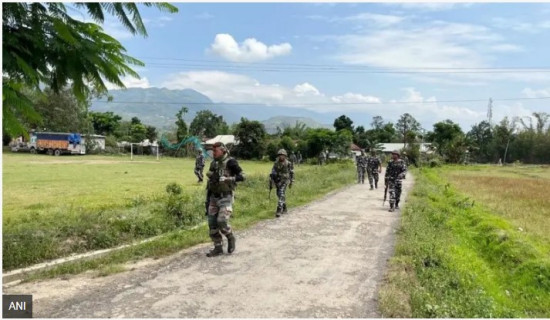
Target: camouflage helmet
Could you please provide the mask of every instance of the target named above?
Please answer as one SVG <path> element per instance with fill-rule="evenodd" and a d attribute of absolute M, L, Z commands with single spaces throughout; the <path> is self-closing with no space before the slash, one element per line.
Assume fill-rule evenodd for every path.
<path fill-rule="evenodd" d="M 277 153 L 278 157 L 280 155 L 288 156 L 286 150 L 284 149 L 280 149 Z"/>
<path fill-rule="evenodd" d="M 213 146 L 213 148 L 217 148 L 221 149 L 225 154 L 226 152 L 227 154 L 228 150 L 224 143 L 220 142 L 216 142 Z"/>
<path fill-rule="evenodd" d="M 398 154 L 396 155 L 400 156 L 400 154 L 399 150 L 394 150 L 390 153 L 394 154 Z"/>

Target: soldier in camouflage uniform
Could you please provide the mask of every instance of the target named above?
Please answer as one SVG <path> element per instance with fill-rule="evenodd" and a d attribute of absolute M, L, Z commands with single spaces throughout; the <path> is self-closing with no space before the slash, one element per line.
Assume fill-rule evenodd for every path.
<path fill-rule="evenodd" d="M 387 166 L 385 176 L 385 183 L 388 188 L 390 195 L 390 207 L 389 211 L 392 212 L 399 207 L 399 205 L 402 187 L 402 180 L 404 175 L 406 171 L 406 166 L 404 161 L 400 157 L 399 151 L 395 150 L 392 153 L 392 160 L 389 161 Z"/>
<path fill-rule="evenodd" d="M 367 170 L 368 178 L 370 186 L 370 190 L 373 190 L 373 182 L 376 189 L 379 178 L 379 173 L 381 173 L 381 163 L 380 159 L 376 156 L 376 152 L 373 150 L 371 150 L 371 155 L 367 160 Z"/>
<path fill-rule="evenodd" d="M 222 234 L 226 236 L 228 241 L 228 247 L 227 252 L 232 253 L 235 249 L 235 237 L 229 224 L 229 219 L 233 211 L 232 207 L 234 199 L 234 193 L 237 182 L 245 180 L 244 174 L 237 161 L 229 156 L 228 151 L 223 143 L 218 142 L 213 145 L 213 160 L 210 165 L 208 173 L 206 174 L 209 179 L 208 184 L 209 204 L 208 209 L 208 216 L 209 234 L 214 244 L 214 248 L 207 255 L 209 258 L 223 254 L 222 244 L 223 240 Z"/>
<path fill-rule="evenodd" d="M 205 164 L 205 159 L 201 150 L 198 150 L 197 153 L 196 159 L 194 172 L 197 177 L 198 177 L 198 181 L 199 183 L 203 182 L 203 172 Z"/>
<path fill-rule="evenodd" d="M 276 213 L 276 217 L 280 217 L 281 213 L 287 213 L 286 198 L 285 193 L 287 185 L 291 189 L 294 178 L 293 163 L 287 160 L 287 153 L 285 149 L 280 149 L 277 154 L 278 158 L 276 160 L 274 164 L 270 175 L 270 179 L 272 179 L 275 184 L 277 189 L 278 203 Z"/>
<path fill-rule="evenodd" d="M 356 157 L 357 175 L 358 179 L 357 183 L 360 184 L 364 184 L 364 173 L 365 175 L 367 161 L 363 151 L 362 150 L 360 155 Z"/>
<path fill-rule="evenodd" d="M 292 162 L 293 166 L 295 164 L 297 164 L 297 157 L 293 151 L 290 156 L 290 159 L 288 159 Z"/>

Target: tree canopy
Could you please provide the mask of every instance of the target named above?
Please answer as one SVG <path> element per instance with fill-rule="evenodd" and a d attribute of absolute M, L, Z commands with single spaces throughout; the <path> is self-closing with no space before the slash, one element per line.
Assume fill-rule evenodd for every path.
<path fill-rule="evenodd" d="M 123 88 L 121 77 L 128 75 L 136 78 L 140 77 L 130 66 L 144 66 L 142 62 L 126 54 L 126 50 L 117 40 L 105 33 L 101 27 L 94 23 L 80 21 L 70 17 L 64 3 L 2 3 L 3 15 L 3 129 L 12 135 L 21 134 L 28 135 L 22 122 L 36 122 L 40 119 L 25 89 L 40 92 L 43 85 L 58 93 L 69 85 L 78 100 L 84 101 L 91 92 L 102 93 L 107 91 L 105 80 Z M 132 3 L 74 3 L 75 8 L 85 8 L 95 22 L 103 23 L 106 11 L 118 18 L 124 27 L 134 34 L 147 35 L 145 27 L 136 4 Z M 177 12 L 177 8 L 167 3 L 142 3 L 146 6 L 153 6 L 169 12 Z"/>

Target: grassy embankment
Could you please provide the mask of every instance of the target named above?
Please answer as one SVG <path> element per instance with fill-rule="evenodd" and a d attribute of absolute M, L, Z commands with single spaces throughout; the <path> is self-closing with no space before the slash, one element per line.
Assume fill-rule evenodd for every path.
<path fill-rule="evenodd" d="M 78 273 L 88 269 L 121 270 L 117 265 L 138 258 L 163 256 L 196 244 L 209 241 L 204 215 L 205 185 L 197 183 L 193 172 L 194 160 L 167 158 L 157 161 L 153 158 L 139 157 L 131 162 L 127 156 L 71 156 L 53 157 L 44 155 L 12 154 L 3 154 L 3 267 L 5 271 L 73 254 L 117 246 L 160 235 L 156 240 L 118 251 L 96 259 L 65 264 L 34 277 L 54 276 L 69 273 Z M 246 228 L 263 219 L 273 218 L 277 199 L 274 189 L 268 201 L 267 177 L 273 163 L 265 162 L 239 161 L 248 179 L 239 185 L 236 195 L 232 225 L 235 230 Z M 354 166 L 350 164 L 333 164 L 323 167 L 303 165 L 296 168 L 296 182 L 288 194 L 289 209 L 312 201 L 331 191 L 355 182 Z M 166 186 L 173 182 L 179 183 L 183 189 L 181 204 L 184 215 L 180 221 L 167 213 L 167 197 Z"/>
<path fill-rule="evenodd" d="M 550 199 L 547 194 L 550 189 L 550 169 L 541 167 L 491 167 L 485 166 L 455 167 L 415 170 L 416 183 L 404 211 L 394 258 L 392 258 L 386 280 L 380 292 L 380 307 L 385 317 L 550 317 Z"/>

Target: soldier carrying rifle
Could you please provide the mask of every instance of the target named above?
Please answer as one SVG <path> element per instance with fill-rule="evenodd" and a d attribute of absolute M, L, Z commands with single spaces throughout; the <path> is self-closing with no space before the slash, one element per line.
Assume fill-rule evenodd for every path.
<path fill-rule="evenodd" d="M 287 153 L 285 149 L 280 149 L 277 154 L 278 158 L 276 159 L 271 172 L 270 177 L 270 189 L 274 183 L 277 189 L 278 203 L 276 213 L 276 217 L 280 217 L 282 213 L 287 213 L 286 198 L 285 193 L 287 185 L 290 189 L 294 180 L 294 175 L 293 166 L 292 162 L 287 160 Z"/>

